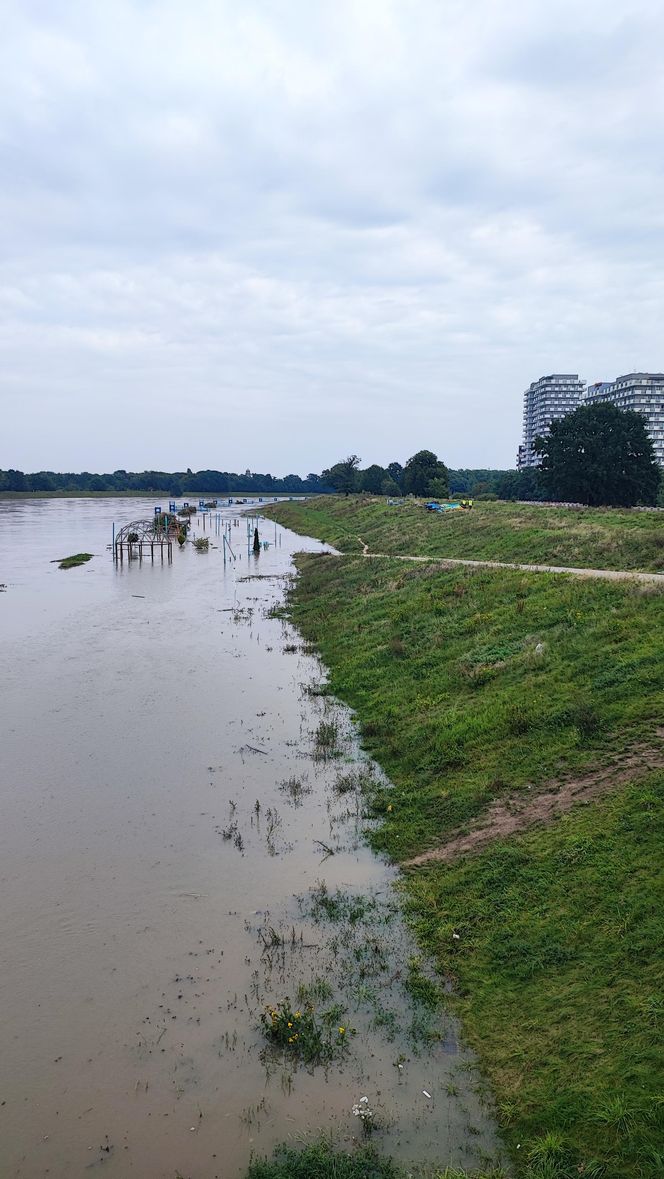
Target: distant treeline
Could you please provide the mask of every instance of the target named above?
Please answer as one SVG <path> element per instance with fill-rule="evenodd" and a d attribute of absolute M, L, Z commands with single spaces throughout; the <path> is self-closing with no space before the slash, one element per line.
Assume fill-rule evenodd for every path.
<path fill-rule="evenodd" d="M 338 492 L 345 493 L 360 492 L 393 496 L 413 494 L 418 496 L 459 497 L 517 500 L 544 500 L 546 495 L 536 470 L 530 469 L 524 471 L 487 469 L 449 469 L 432 452 L 425 450 L 417 453 L 403 466 L 397 462 L 391 462 L 385 468 L 375 464 L 362 469 L 356 456 L 352 455 L 322 473 L 322 480 Z"/>
<path fill-rule="evenodd" d="M 529 468 L 520 472 L 515 470 L 470 469 L 450 470 L 449 475 L 450 494 L 456 496 L 467 495 L 474 498 L 496 498 L 504 500 L 542 501 L 548 498 L 541 484 L 537 469 Z"/>
<path fill-rule="evenodd" d="M 123 470 L 100 474 L 83 471 L 79 473 L 44 471 L 29 473 L 11 470 L 0 470 L 0 491 L 21 492 L 50 492 L 91 493 L 114 492 L 118 494 L 133 492 L 158 493 L 175 497 L 201 492 L 225 494 L 246 493 L 269 494 L 311 494 L 333 489 L 324 487 L 320 476 L 312 473 L 303 478 L 293 473 L 278 479 L 271 475 L 248 472 L 241 474 L 212 470 L 173 472 L 154 471 L 130 472 Z"/>
<path fill-rule="evenodd" d="M 328 474 L 309 473 L 303 478 L 293 473 L 280 478 L 248 471 L 242 474 L 213 470 L 174 472 L 153 471 L 131 472 L 120 470 L 109 473 L 39 471 L 31 473 L 10 469 L 0 471 L 0 492 L 71 493 L 152 493 L 176 497 L 201 492 L 230 495 L 244 493 L 264 495 L 333 493 L 336 487 L 324 477 Z M 448 469 L 449 492 L 450 496 L 493 497 L 504 499 L 545 499 L 534 470 L 522 472 L 486 469 Z M 376 465 L 354 471 L 354 490 L 374 494 L 398 494 L 404 491 L 403 469 L 399 463 L 391 463 L 385 469 Z"/>

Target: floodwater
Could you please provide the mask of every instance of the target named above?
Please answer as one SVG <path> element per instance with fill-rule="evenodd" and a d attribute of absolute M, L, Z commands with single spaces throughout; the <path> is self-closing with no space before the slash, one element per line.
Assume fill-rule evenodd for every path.
<path fill-rule="evenodd" d="M 0 1174 L 5 1177 L 75 1179 L 99 1171 L 110 1179 L 241 1179 L 252 1155 L 269 1153 L 275 1143 L 328 1131 L 348 1146 L 363 1130 L 351 1107 L 364 1095 L 376 1121 L 375 1144 L 405 1160 L 469 1166 L 497 1153 L 494 1128 L 473 1063 L 448 1018 L 414 1008 L 403 986 L 412 949 L 391 896 L 394 871 L 370 853 L 362 840 L 362 801 L 355 778 L 373 773 L 356 746 L 348 711 L 319 693 L 325 672 L 292 629 L 269 611 L 281 601 L 294 550 L 323 548 L 262 520 L 259 532 L 270 548 L 249 557 L 244 519 L 230 529 L 237 560 L 225 564 L 213 529 L 210 552 L 174 551 L 172 562 L 114 565 L 108 548 L 112 527 L 150 513 L 153 505 L 129 499 L 0 501 L 0 637 L 2 657 L 0 881 Z M 343 1009 L 348 1049 L 326 1068 L 295 1067 L 266 1049 L 259 1018 L 267 1003 L 304 999 L 306 987 Z M 323 903 L 337 888 L 364 899 L 367 917 L 355 923 Z M 338 730 L 339 756 L 323 758 L 314 737 L 321 722 Z M 87 565 L 62 572 L 52 561 L 81 550 L 96 554 Z"/>

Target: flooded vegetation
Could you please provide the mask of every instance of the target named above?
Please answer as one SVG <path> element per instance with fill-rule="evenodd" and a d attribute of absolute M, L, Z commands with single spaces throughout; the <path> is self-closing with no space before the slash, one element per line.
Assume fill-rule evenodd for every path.
<path fill-rule="evenodd" d="M 83 570 L 66 594 L 50 579 L 53 536 L 104 554 L 124 504 L 108 500 L 2 502 L 2 571 L 8 586 L 0 619 L 9 672 L 6 677 L 1 896 L 7 968 L 2 979 L 2 1137 L 5 1174 L 70 1178 L 103 1164 L 104 1174 L 237 1179 L 279 1142 L 317 1142 L 322 1130 L 347 1149 L 367 1136 L 383 1158 L 473 1168 L 496 1158 L 497 1146 L 486 1093 L 446 1006 L 444 993 L 419 955 L 399 913 L 393 869 L 370 853 L 365 841 L 367 801 L 381 774 L 358 748 L 350 713 L 329 696 L 323 667 L 279 614 L 294 549 L 321 547 L 264 524 L 270 548 L 224 565 L 213 536 L 204 562 L 189 543 L 168 563 L 114 565 L 109 552 Z"/>
<path fill-rule="evenodd" d="M 93 554 L 87 553 L 78 553 L 64 558 L 57 559 L 52 563 L 57 563 L 60 569 L 68 569 L 77 567 L 85 564 L 92 559 Z"/>

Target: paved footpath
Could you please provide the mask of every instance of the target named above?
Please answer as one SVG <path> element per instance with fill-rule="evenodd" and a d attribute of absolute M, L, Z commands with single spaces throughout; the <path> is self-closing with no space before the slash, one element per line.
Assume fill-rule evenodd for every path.
<path fill-rule="evenodd" d="M 543 565 L 509 563 L 486 560 L 474 560 L 454 558 L 391 554 L 369 552 L 369 546 L 358 536 L 363 546 L 363 556 L 370 558 L 381 558 L 437 564 L 444 566 L 462 566 L 479 568 L 507 569 L 527 572 L 565 574 L 583 578 L 592 578 L 610 580 L 631 580 L 643 582 L 664 584 L 664 573 L 633 571 L 622 571 Z"/>

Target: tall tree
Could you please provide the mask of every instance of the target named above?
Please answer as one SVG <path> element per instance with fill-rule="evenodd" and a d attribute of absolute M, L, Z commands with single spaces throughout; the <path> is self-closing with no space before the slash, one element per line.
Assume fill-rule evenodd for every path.
<path fill-rule="evenodd" d="M 516 501 L 517 500 L 533 501 L 542 500 L 546 498 L 542 485 L 542 478 L 539 468 L 527 468 L 520 471 L 511 471 L 499 472 L 494 483 L 494 489 L 499 499 Z"/>
<path fill-rule="evenodd" d="M 403 479 L 404 489 L 407 493 L 419 496 L 432 496 L 443 497 L 448 494 L 448 470 L 445 464 L 432 452 L 428 450 L 423 450 L 410 457 L 405 466 Z"/>
<path fill-rule="evenodd" d="M 360 460 L 357 455 L 353 454 L 329 468 L 323 471 L 321 476 L 324 482 L 340 494 L 348 494 L 356 489 L 356 481 Z"/>
<path fill-rule="evenodd" d="M 376 464 L 373 464 L 364 470 L 358 472 L 358 481 L 359 489 L 367 492 L 371 494 L 380 494 L 384 480 L 388 477 L 385 469 Z"/>
<path fill-rule="evenodd" d="M 383 481 L 381 488 L 381 494 L 392 497 L 401 495 L 401 490 L 399 486 L 391 477 L 387 476 Z"/>
<path fill-rule="evenodd" d="M 403 485 L 403 468 L 401 464 L 395 461 L 388 464 L 387 468 L 387 472 L 389 476 L 394 482 L 401 489 Z"/>
<path fill-rule="evenodd" d="M 535 438 L 535 449 L 542 459 L 541 467 L 544 484 L 553 498 L 592 505 L 609 505 L 630 506 L 655 503 L 660 481 L 660 472 L 643 417 L 635 411 L 623 411 L 608 402 L 592 405 L 584 405 L 562 418 L 551 423 L 548 435 Z"/>

